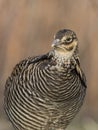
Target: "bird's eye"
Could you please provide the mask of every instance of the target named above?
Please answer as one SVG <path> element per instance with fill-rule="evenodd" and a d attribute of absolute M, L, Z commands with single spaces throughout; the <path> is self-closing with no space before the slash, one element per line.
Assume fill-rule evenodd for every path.
<path fill-rule="evenodd" d="M 74 40 L 70 37 L 66 39 L 66 43 L 70 43 Z"/>

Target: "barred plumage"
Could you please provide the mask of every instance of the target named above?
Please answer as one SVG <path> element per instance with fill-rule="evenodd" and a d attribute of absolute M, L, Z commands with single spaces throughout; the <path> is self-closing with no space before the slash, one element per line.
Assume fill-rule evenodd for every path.
<path fill-rule="evenodd" d="M 85 95 L 86 89 L 85 77 L 80 67 L 80 65 L 78 53 L 78 42 L 75 34 L 73 31 L 64 29 L 56 33 L 55 38 L 55 39 L 52 45 L 53 49 L 48 53 L 44 55 L 31 58 L 28 58 L 22 61 L 18 64 L 15 67 L 11 75 L 6 82 L 5 89 L 5 110 L 10 120 L 14 126 L 17 130 L 64 130 L 71 121 L 75 116 L 80 109 L 83 103 Z"/>

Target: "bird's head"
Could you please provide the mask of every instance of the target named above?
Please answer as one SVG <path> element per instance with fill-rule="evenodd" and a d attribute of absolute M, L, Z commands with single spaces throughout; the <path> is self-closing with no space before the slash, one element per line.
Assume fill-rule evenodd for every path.
<path fill-rule="evenodd" d="M 54 40 L 52 44 L 53 49 L 57 55 L 58 55 L 65 58 L 67 61 L 68 58 L 72 58 L 71 57 L 74 53 L 77 48 L 78 44 L 78 40 L 75 33 L 72 31 L 67 29 L 63 29 L 63 30 L 58 31 L 54 37 Z"/>

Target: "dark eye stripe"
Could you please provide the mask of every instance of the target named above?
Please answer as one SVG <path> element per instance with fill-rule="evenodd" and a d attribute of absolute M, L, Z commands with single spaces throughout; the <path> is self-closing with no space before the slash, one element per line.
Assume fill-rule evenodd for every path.
<path fill-rule="evenodd" d="M 73 38 L 67 38 L 64 42 L 64 44 L 68 45 L 72 43 L 73 42 Z"/>
<path fill-rule="evenodd" d="M 73 39 L 72 38 L 68 38 L 67 37 L 66 42 L 72 42 Z"/>

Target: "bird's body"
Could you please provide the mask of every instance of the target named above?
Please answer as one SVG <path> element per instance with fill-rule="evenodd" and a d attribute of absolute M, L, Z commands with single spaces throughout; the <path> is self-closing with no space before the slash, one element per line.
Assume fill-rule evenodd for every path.
<path fill-rule="evenodd" d="M 28 58 L 22 61 L 18 64 L 16 66 L 13 71 L 11 75 L 8 79 L 6 83 L 5 92 L 5 109 L 8 116 L 15 128 L 19 130 L 64 130 L 80 109 L 83 103 L 85 95 L 86 89 L 85 78 L 83 73 L 80 67 L 79 62 L 78 51 L 77 47 L 73 49 L 72 53 L 70 53 L 70 57 L 66 51 L 66 55 L 64 58 L 64 52 L 60 50 L 55 48 L 48 53 L 44 55 L 39 56 L 32 58 Z M 69 48 L 72 49 L 71 45 Z M 55 46 L 55 43 L 52 45 Z"/>

